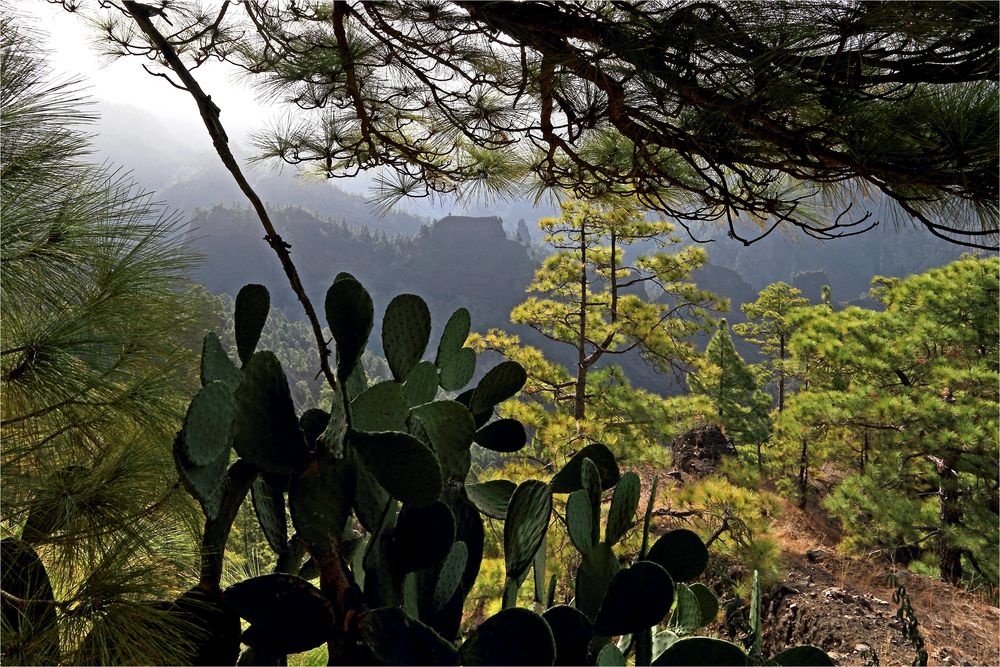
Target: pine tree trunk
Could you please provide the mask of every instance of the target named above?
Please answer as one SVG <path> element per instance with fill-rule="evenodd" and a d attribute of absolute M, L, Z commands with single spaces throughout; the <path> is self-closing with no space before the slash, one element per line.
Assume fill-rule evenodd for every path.
<path fill-rule="evenodd" d="M 799 498 L 798 507 L 803 510 L 806 506 L 808 486 L 808 449 L 807 440 L 803 438 L 800 457 L 800 466 L 798 484 L 799 482 Z"/>
<path fill-rule="evenodd" d="M 779 412 L 783 411 L 785 399 L 785 376 L 784 363 L 786 355 L 785 346 L 785 337 L 782 333 L 779 337 L 780 350 L 779 355 L 779 381 L 778 410 Z"/>
<path fill-rule="evenodd" d="M 959 480 L 956 470 L 958 454 L 952 451 L 948 453 L 942 462 L 938 464 L 939 484 L 940 521 L 943 535 L 940 545 L 940 575 L 943 580 L 956 585 L 961 581 L 963 570 L 961 561 L 962 551 L 959 547 L 946 543 L 949 528 L 961 525 L 962 519 L 962 512 L 959 502 Z"/>

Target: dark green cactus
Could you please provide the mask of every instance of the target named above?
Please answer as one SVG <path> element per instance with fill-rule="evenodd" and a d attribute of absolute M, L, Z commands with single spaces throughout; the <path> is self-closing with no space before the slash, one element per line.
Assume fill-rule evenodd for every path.
<path fill-rule="evenodd" d="M 703 572 L 709 554 L 695 533 L 678 529 L 662 536 L 648 549 L 655 481 L 642 526 L 642 550 L 624 570 L 613 548 L 635 524 L 641 485 L 635 473 L 621 474 L 612 451 L 598 442 L 581 448 L 549 482 L 496 480 L 467 484 L 473 442 L 498 452 L 520 451 L 530 438 L 518 420 L 494 418 L 497 404 L 514 396 L 526 382 L 525 372 L 516 362 L 504 361 L 487 372 L 477 386 L 461 391 L 475 371 L 476 352 L 463 346 L 471 328 L 468 310 L 458 309 L 444 328 L 433 362 L 424 359 L 431 330 L 429 310 L 419 296 L 403 295 L 391 301 L 382 322 L 382 341 L 394 379 L 370 386 L 359 362 L 375 322 L 372 300 L 359 281 L 340 273 L 327 294 L 325 313 L 336 344 L 338 384 L 329 405 L 296 416 L 280 361 L 269 351 L 255 351 L 270 301 L 264 288 L 250 285 L 238 298 L 237 338 L 242 370 L 226 355 L 214 333 L 204 337 L 201 389 L 192 401 L 173 450 L 183 484 L 200 502 L 206 517 L 200 583 L 177 601 L 163 605 L 201 633 L 190 638 L 197 663 L 232 664 L 245 644 L 239 664 L 286 664 L 288 654 L 327 644 L 333 661 L 358 664 L 623 664 L 634 655 L 634 664 L 702 664 L 729 660 L 743 665 L 750 657 L 734 644 L 701 638 L 677 639 L 715 620 L 719 601 L 704 585 L 684 584 Z M 222 554 L 233 522 L 248 493 L 266 539 L 277 555 L 276 571 L 221 590 Z M 483 516 L 502 520 L 506 580 L 502 595 L 503 611 L 485 620 L 459 644 L 464 605 L 481 568 L 485 533 Z M 564 519 L 580 555 L 573 606 L 555 605 L 556 580 L 546 574 L 546 533 L 553 518 L 553 494 L 570 494 Z M 532 577 L 537 612 L 517 607 L 517 593 L 531 571 Z M 815 661 L 818 654 L 804 650 L 779 657 Z M 4 604 L 5 628 L 17 626 L 12 606 Z M 438 400 L 438 388 L 460 392 L 454 400 Z M 602 521 L 604 493 L 612 489 L 606 523 Z M 45 608 L 38 607 L 34 625 L 44 626 Z M 239 638 L 239 617 L 250 623 Z M 663 623 L 676 599 L 669 628 Z M 293 534 L 285 521 L 287 503 Z M 42 585 L 36 597 L 51 595 Z"/>

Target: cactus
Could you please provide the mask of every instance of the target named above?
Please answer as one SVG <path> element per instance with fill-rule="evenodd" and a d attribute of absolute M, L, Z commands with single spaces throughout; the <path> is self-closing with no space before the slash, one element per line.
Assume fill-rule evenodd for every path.
<path fill-rule="evenodd" d="M 370 386 L 359 361 L 375 322 L 372 301 L 364 287 L 349 274 L 339 274 L 327 293 L 326 314 L 336 345 L 338 382 L 329 405 L 296 416 L 282 367 L 272 352 L 256 350 L 270 300 L 262 286 L 247 287 L 238 301 L 237 334 L 242 370 L 226 355 L 214 333 L 203 339 L 202 384 L 175 439 L 174 455 L 180 477 L 206 514 L 199 585 L 164 608 L 201 633 L 188 639 L 198 663 L 232 664 L 245 644 L 239 664 L 286 664 L 288 654 L 327 644 L 333 661 L 358 664 L 624 664 L 634 651 L 634 664 L 745 664 L 748 655 L 734 645 L 704 638 L 677 639 L 715 620 L 719 601 L 704 585 L 687 583 L 704 571 L 708 556 L 704 543 L 690 530 L 669 531 L 648 548 L 655 480 L 642 525 L 642 550 L 624 570 L 613 549 L 635 522 L 640 490 L 635 473 L 621 474 L 612 451 L 598 442 L 581 448 L 550 480 L 468 482 L 473 442 L 498 452 L 516 452 L 529 442 L 521 422 L 494 418 L 497 404 L 515 395 L 525 383 L 525 370 L 510 360 L 493 367 L 475 387 L 462 390 L 475 369 L 475 351 L 463 346 L 470 330 L 468 310 L 458 309 L 444 328 L 434 361 L 422 360 L 432 328 L 426 304 L 413 294 L 392 299 L 382 322 L 382 339 L 394 379 Z M 221 589 L 222 554 L 234 519 L 248 493 L 269 546 L 279 555 L 275 572 Z M 465 602 L 480 572 L 485 536 L 483 516 L 502 520 L 505 575 L 501 612 L 483 621 L 458 644 Z M 565 517 L 571 538 L 580 553 L 573 606 L 554 605 L 556 577 L 546 581 L 546 533 L 553 516 L 553 494 L 570 494 Z M 543 615 L 516 606 L 517 592 L 532 571 L 535 601 Z M 9 538 L 4 541 L 4 591 L 11 572 L 32 572 L 31 558 L 8 564 Z M 823 654 L 806 648 L 777 657 L 819 664 Z M 603 493 L 612 489 L 611 500 L 601 542 Z M 14 608 L 4 601 L 4 626 L 17 627 Z M 437 400 L 438 388 L 459 392 L 455 400 Z M 38 606 L 34 625 L 44 628 L 46 608 Z M 661 628 L 676 597 L 670 632 Z M 240 617 L 250 624 L 240 638 Z M 38 599 L 52 594 L 40 584 Z M 286 502 L 294 533 L 289 535 Z"/>
<path fill-rule="evenodd" d="M 0 542 L 0 587 L 6 595 L 0 601 L 0 615 L 2 615 L 5 653 L 5 659 L 14 664 L 57 664 L 60 653 L 56 608 L 49 602 L 54 599 L 53 590 L 45 567 L 35 551 L 26 541 L 8 536 Z M 15 647 L 11 653 L 6 652 L 10 647 Z M 16 599 L 24 602 L 15 602 L 8 595 Z"/>

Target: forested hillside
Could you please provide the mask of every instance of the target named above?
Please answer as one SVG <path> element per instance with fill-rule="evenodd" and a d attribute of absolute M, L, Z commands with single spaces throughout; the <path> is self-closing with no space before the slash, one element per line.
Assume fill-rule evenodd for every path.
<path fill-rule="evenodd" d="M 1000 10 L 980 3 L 648 2 L 165 2 L 73 0 L 47 7 L 90 31 L 103 55 L 134 66 L 155 88 L 121 83 L 151 117 L 128 106 L 89 105 L 80 80 L 49 70 L 41 36 L 21 14 L 0 9 L 0 662 L 13 665 L 582 665 L 623 667 L 1000 664 L 1000 207 L 998 203 Z M 156 107 L 182 100 L 192 121 L 179 130 Z M 244 143 L 233 128 L 252 117 L 261 123 Z"/>

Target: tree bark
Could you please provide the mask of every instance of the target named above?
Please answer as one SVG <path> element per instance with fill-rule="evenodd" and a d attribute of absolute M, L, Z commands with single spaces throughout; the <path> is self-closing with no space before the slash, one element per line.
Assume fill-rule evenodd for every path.
<path fill-rule="evenodd" d="M 807 439 L 803 438 L 801 442 L 800 467 L 799 474 L 799 496 L 798 507 L 803 510 L 806 506 L 808 486 L 808 448 Z"/>
<path fill-rule="evenodd" d="M 959 501 L 959 478 L 956 470 L 958 453 L 950 450 L 938 466 L 941 534 L 940 547 L 940 575 L 943 580 L 953 584 L 960 583 L 963 573 L 961 558 L 963 549 L 948 542 L 949 529 L 962 524 L 962 511 Z"/>
<path fill-rule="evenodd" d="M 587 309 L 587 263 L 586 221 L 581 221 L 580 239 L 581 259 L 579 330 L 577 346 L 578 357 L 574 404 L 574 417 L 578 420 L 584 419 L 586 411 L 586 388 L 588 365 L 586 357 Z"/>
<path fill-rule="evenodd" d="M 784 334 L 779 334 L 779 379 L 778 412 L 783 411 L 785 399 L 785 375 L 784 364 L 786 356 L 786 343 Z"/>

